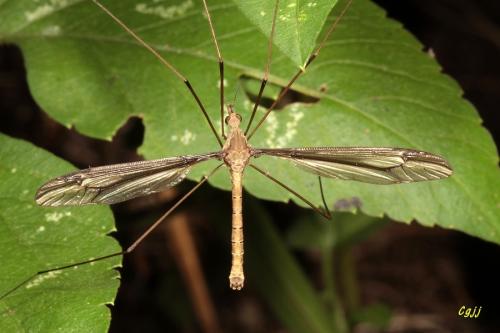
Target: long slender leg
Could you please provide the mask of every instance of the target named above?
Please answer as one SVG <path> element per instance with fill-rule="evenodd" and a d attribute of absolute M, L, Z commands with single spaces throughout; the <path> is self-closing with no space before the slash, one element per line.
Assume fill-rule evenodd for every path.
<path fill-rule="evenodd" d="M 260 173 L 268 178 L 288 191 L 293 194 L 301 200 L 308 205 L 315 211 L 324 217 L 329 220 L 331 217 L 330 213 L 328 209 L 324 212 L 316 206 L 303 196 L 283 183 L 272 176 L 267 172 L 252 164 L 249 164 L 249 166 L 256 170 Z M 326 207 L 326 202 L 325 205 Z"/>
<path fill-rule="evenodd" d="M 275 4 L 272 23 L 271 33 L 268 45 L 268 50 L 267 61 L 263 78 L 261 84 L 259 92 L 256 100 L 246 129 L 244 133 L 246 135 L 250 128 L 257 110 L 259 104 L 265 87 L 267 83 L 270 71 L 270 66 L 272 55 L 272 48 L 274 35 L 275 31 L 276 19 L 279 6 L 279 0 L 277 0 Z"/>
<path fill-rule="evenodd" d="M 226 139 L 226 136 L 224 132 L 224 64 L 223 60 L 215 33 L 215 30 L 212 22 L 211 17 L 206 0 L 203 0 L 204 9 L 207 16 L 211 34 L 215 46 L 219 64 L 220 82 L 220 110 L 221 130 L 221 134 L 224 139 Z"/>
<path fill-rule="evenodd" d="M 329 220 L 331 217 L 331 213 L 326 202 L 323 189 L 322 181 L 321 176 L 318 176 L 319 183 L 319 187 L 322 201 L 323 205 L 324 205 L 325 213 L 328 217 Z"/>
<path fill-rule="evenodd" d="M 188 192 L 183 196 L 166 212 L 142 234 L 134 243 L 129 246 L 126 250 L 91 259 L 82 261 L 76 263 L 64 265 L 45 270 L 40 271 L 34 274 L 17 285 L 0 296 L 0 301 L 38 276 L 51 272 L 62 270 L 95 262 L 130 253 L 162 222 L 183 202 L 215 173 L 223 164 L 220 164 L 209 173 L 208 175 L 204 176 L 202 180 Z"/>
<path fill-rule="evenodd" d="M 338 24 L 345 14 L 350 6 L 353 0 L 349 0 L 339 15 L 335 20 L 318 46 L 312 54 L 308 58 L 304 66 L 300 68 L 296 74 L 292 78 L 289 83 L 285 86 L 278 97 L 267 111 L 258 123 L 253 129 L 247 137 L 248 142 L 258 129 L 263 123 L 271 112 L 286 94 L 296 80 L 304 73 L 306 69 L 316 58 L 330 36 L 336 28 Z"/>
<path fill-rule="evenodd" d="M 122 21 L 108 10 L 108 9 L 97 0 L 92 0 L 95 4 L 109 16 L 122 28 L 136 40 L 140 44 L 144 47 L 150 52 L 165 66 L 176 75 L 179 79 L 183 81 L 195 99 L 200 109 L 208 123 L 220 146 L 221 146 L 222 148 L 223 144 L 205 108 L 197 94 L 189 81 L 169 62 L 163 57 L 152 47 L 148 44 L 131 29 Z"/>

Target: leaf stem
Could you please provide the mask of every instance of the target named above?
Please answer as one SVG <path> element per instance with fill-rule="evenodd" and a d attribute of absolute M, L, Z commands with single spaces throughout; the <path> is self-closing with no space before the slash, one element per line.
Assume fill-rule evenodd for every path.
<path fill-rule="evenodd" d="M 345 306 L 346 311 L 351 312 L 355 310 L 359 307 L 360 299 L 360 293 L 357 278 L 356 270 L 352 254 L 352 249 L 349 245 L 349 247 L 341 249 L 339 255 L 339 282 L 343 289 L 343 298 Z"/>
<path fill-rule="evenodd" d="M 322 267 L 323 275 L 323 280 L 325 284 L 325 302 L 332 315 L 332 324 L 335 329 L 334 332 L 345 333 L 349 332 L 349 326 L 347 320 L 345 311 L 341 300 L 340 295 L 337 291 L 337 285 L 335 276 L 336 274 L 336 266 L 340 267 L 340 265 L 336 265 L 337 261 L 335 260 L 337 256 L 335 254 L 337 249 L 335 245 L 324 248 L 322 257 L 323 261 Z M 336 236 L 335 223 L 330 221 L 331 234 Z"/>

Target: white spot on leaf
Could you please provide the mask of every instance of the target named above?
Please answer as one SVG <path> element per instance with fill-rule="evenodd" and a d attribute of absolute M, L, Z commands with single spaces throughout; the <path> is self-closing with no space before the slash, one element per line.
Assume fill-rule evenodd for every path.
<path fill-rule="evenodd" d="M 71 212 L 63 212 L 65 213 L 59 212 L 54 212 L 52 213 L 46 213 L 45 216 L 45 220 L 48 222 L 58 222 L 64 217 L 70 216 L 71 214 Z"/>
<path fill-rule="evenodd" d="M 172 19 L 178 17 L 184 16 L 188 9 L 193 7 L 193 0 L 187 0 L 182 3 L 178 5 L 167 6 L 159 5 L 153 5 L 155 4 L 150 5 L 146 3 L 140 3 L 136 5 L 135 10 L 141 14 L 154 15 L 158 16 L 164 19 Z M 158 3 L 158 1 L 153 1 L 153 3 Z"/>
<path fill-rule="evenodd" d="M 277 118 L 276 114 L 271 112 L 266 120 L 267 125 L 266 130 L 269 134 L 266 140 L 267 145 L 272 148 L 282 147 L 286 147 L 293 139 L 297 133 L 297 128 L 300 122 L 304 115 L 299 109 L 298 105 L 291 105 L 288 113 L 287 114 L 290 118 L 290 120 L 286 121 L 284 128 L 281 128 Z"/>
<path fill-rule="evenodd" d="M 266 130 L 269 134 L 266 140 L 266 143 L 268 147 L 272 148 L 276 148 L 277 146 L 276 141 L 275 143 L 276 132 L 278 128 L 278 123 L 277 118 L 275 114 L 271 112 L 267 118 L 266 121 L 267 127 L 266 125 Z"/>
<path fill-rule="evenodd" d="M 27 20 L 31 22 L 48 14 L 52 12 L 53 11 L 53 7 L 49 4 L 45 4 L 36 8 L 34 11 L 29 12 L 25 12 L 25 16 Z"/>
<path fill-rule="evenodd" d="M 31 22 L 39 19 L 50 14 L 56 10 L 57 10 L 68 5 L 68 0 L 50 0 L 49 2 L 39 6 L 32 11 L 29 11 L 25 12 L 25 16 L 27 20 L 27 21 Z"/>
<path fill-rule="evenodd" d="M 305 22 L 307 19 L 307 14 L 303 11 L 301 11 L 298 16 L 298 21 L 301 22 Z"/>
<path fill-rule="evenodd" d="M 185 129 L 182 135 L 172 135 L 171 137 L 171 141 L 176 142 L 178 141 L 185 145 L 189 145 L 192 142 L 196 140 L 196 134 L 195 134 L 190 131 L 186 129 Z"/>
<path fill-rule="evenodd" d="M 61 31 L 61 30 L 60 26 L 56 25 L 54 26 L 50 26 L 44 29 L 43 28 L 42 35 L 49 36 L 55 36 L 60 35 Z"/>
<path fill-rule="evenodd" d="M 245 109 L 248 110 L 252 110 L 253 105 L 254 104 L 249 101 L 250 100 L 245 99 L 243 103 Z"/>
<path fill-rule="evenodd" d="M 37 277 L 26 285 L 26 289 L 31 289 L 29 288 L 35 287 L 41 284 L 43 281 L 54 278 L 58 275 L 62 273 L 62 271 L 53 271 L 41 275 Z"/>
<path fill-rule="evenodd" d="M 285 22 L 290 20 L 290 15 L 288 14 L 283 14 L 279 16 L 279 19 L 284 22 Z"/>
<path fill-rule="evenodd" d="M 225 78 L 223 81 L 223 86 L 226 87 L 228 86 L 228 82 Z M 220 79 L 218 80 L 217 81 L 216 87 L 219 88 L 220 88 Z"/>

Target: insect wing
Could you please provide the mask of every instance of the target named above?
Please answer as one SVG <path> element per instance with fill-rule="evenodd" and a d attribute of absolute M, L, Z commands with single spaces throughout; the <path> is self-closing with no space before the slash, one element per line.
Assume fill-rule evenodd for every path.
<path fill-rule="evenodd" d="M 451 167 L 446 160 L 439 156 L 429 153 L 410 149 L 394 148 L 334 147 L 320 147 L 316 148 L 262 149 L 256 149 L 256 155 L 268 155 L 275 156 L 293 161 L 300 168 L 320 176 L 346 180 L 353 180 L 367 183 L 380 184 L 392 184 L 441 179 L 450 176 L 453 172 Z"/>
<path fill-rule="evenodd" d="M 112 204 L 128 200 L 137 197 L 159 192 L 176 185 L 184 179 L 193 165 L 212 158 L 219 158 L 219 153 L 208 153 L 210 154 L 174 157 L 148 161 L 141 161 L 90 168 L 74 172 L 51 180 L 38 189 L 35 199 L 38 204 L 44 206 L 60 206 L 94 204 Z"/>

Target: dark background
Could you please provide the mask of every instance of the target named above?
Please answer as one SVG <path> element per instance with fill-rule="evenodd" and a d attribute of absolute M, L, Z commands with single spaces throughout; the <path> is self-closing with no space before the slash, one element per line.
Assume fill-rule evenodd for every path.
<path fill-rule="evenodd" d="M 353 249 L 363 304 L 386 303 L 393 309 L 393 318 L 387 332 L 498 332 L 500 328 L 499 273 L 500 247 L 461 233 L 437 228 L 424 228 L 414 223 L 410 226 L 392 223 Z M 166 227 L 157 232 L 132 255 L 125 258 L 124 278 L 113 313 L 112 332 L 199 331 L 216 331 L 222 326 L 226 332 L 282 331 L 279 325 L 252 291 L 239 295 L 227 290 L 225 274 L 217 273 L 219 255 L 224 255 L 225 248 L 217 244 L 217 237 L 211 234 L 202 213 L 207 195 L 213 200 L 229 202 L 228 194 L 208 188 L 195 196 L 185 211 L 190 211 L 188 230 L 173 231 Z M 464 96 L 475 105 L 487 128 L 498 144 L 500 122 L 497 110 L 500 100 L 500 0 L 376 0 L 387 11 L 389 16 L 399 21 L 429 49 L 433 51 L 444 72 L 456 79 L 464 91 Z M 26 82 L 22 54 L 15 46 L 0 45 L 0 131 L 32 142 L 47 149 L 81 167 L 137 160 L 135 150 L 142 142 L 143 127 L 139 119 L 131 118 L 110 142 L 87 138 L 52 121 L 32 100 Z M 169 241 L 178 232 L 190 234 L 199 251 L 205 252 L 200 260 L 208 280 L 215 312 L 208 311 L 208 324 L 193 322 L 195 309 L 191 304 L 192 287 L 183 274 L 182 259 L 175 261 L 173 254 L 181 251 Z M 122 244 L 130 244 L 154 215 L 169 206 L 169 202 L 187 187 L 182 186 L 177 190 L 150 199 L 113 207 L 119 230 L 117 237 Z M 292 205 L 265 203 L 274 216 L 300 215 L 300 209 Z M 464 319 L 456 314 L 461 305 L 483 307 L 478 319 Z M 355 332 L 374 332 L 368 328 L 357 325 Z M 285 229 L 287 225 L 277 222 L 280 228 Z M 216 278 L 224 281 L 214 286 Z M 75 145 L 81 148 L 75 155 Z M 191 255 L 200 256 L 195 250 Z"/>

